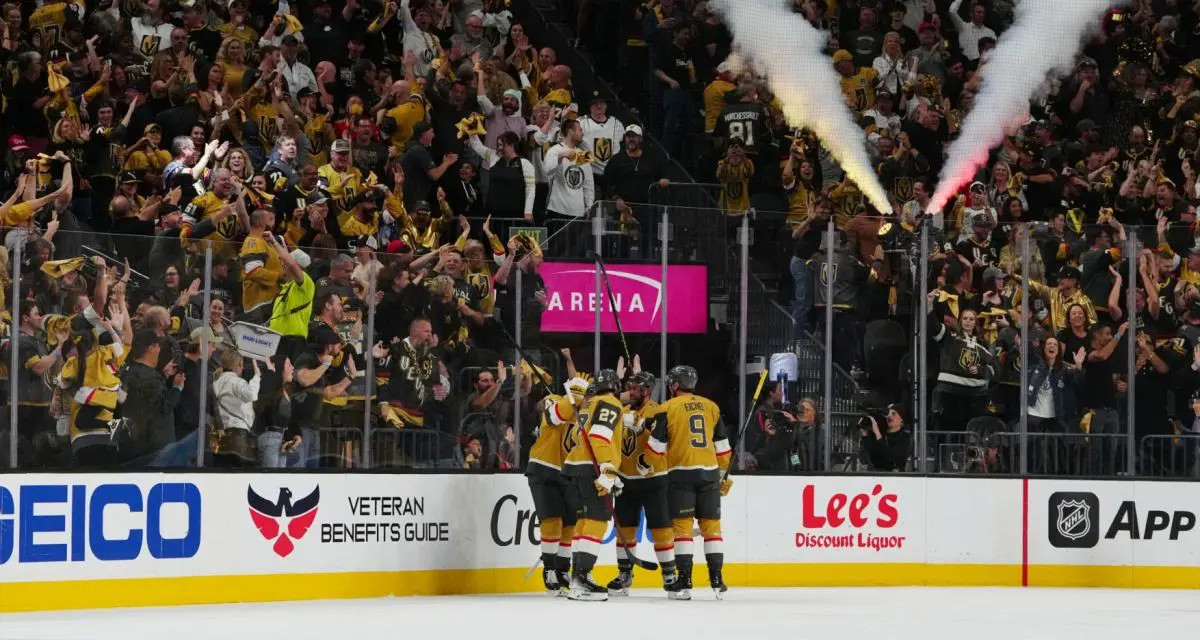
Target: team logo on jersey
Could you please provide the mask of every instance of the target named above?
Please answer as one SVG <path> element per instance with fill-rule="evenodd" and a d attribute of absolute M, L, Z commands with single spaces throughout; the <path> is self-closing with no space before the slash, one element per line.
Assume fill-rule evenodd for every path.
<path fill-rule="evenodd" d="M 222 238 L 231 239 L 235 237 L 238 222 L 236 216 L 229 215 L 216 224 L 216 231 Z"/>
<path fill-rule="evenodd" d="M 830 265 L 826 264 L 822 264 L 819 274 L 819 280 L 822 285 L 828 285 L 831 276 L 834 282 L 836 282 L 838 278 L 838 271 L 839 265 L 836 264 L 832 265 L 832 274 L 830 274 Z"/>
<path fill-rule="evenodd" d="M 139 50 L 143 56 L 149 57 L 158 51 L 159 46 L 161 42 L 161 38 L 156 35 L 147 35 L 142 38 L 139 46 Z"/>
<path fill-rule="evenodd" d="M 743 186 L 742 182 L 737 181 L 725 184 L 727 201 L 739 201 L 743 196 Z"/>
<path fill-rule="evenodd" d="M 302 539 L 313 525 L 318 512 L 320 493 L 318 484 L 308 496 L 293 502 L 291 490 L 285 487 L 279 488 L 279 498 L 273 503 L 257 494 L 252 487 L 248 486 L 247 499 L 251 519 L 254 525 L 267 541 L 273 541 L 272 549 L 280 558 L 285 558 L 295 550 L 295 541 Z"/>
<path fill-rule="evenodd" d="M 603 161 L 611 159 L 613 151 L 612 141 L 608 138 L 598 137 L 594 139 L 593 149 L 596 159 Z"/>
<path fill-rule="evenodd" d="M 277 120 L 275 116 L 262 116 L 259 123 L 260 129 L 260 137 L 265 140 L 273 143 L 278 135 L 279 131 Z"/>
<path fill-rule="evenodd" d="M 622 456 L 625 458 L 629 458 L 633 456 L 636 451 L 637 445 L 637 434 L 626 428 L 623 432 L 621 446 Z"/>
<path fill-rule="evenodd" d="M 974 349 L 964 348 L 960 353 L 958 363 L 962 369 L 972 373 L 977 372 L 980 361 L 979 355 Z"/>
<path fill-rule="evenodd" d="M 894 190 L 897 198 L 903 202 L 906 202 L 913 199 L 912 191 L 913 189 L 913 182 L 911 178 L 907 177 L 896 178 L 894 185 Z"/>
<path fill-rule="evenodd" d="M 567 186 L 572 189 L 581 189 L 584 183 L 584 174 L 582 169 L 577 166 L 569 166 L 566 170 L 564 176 Z"/>

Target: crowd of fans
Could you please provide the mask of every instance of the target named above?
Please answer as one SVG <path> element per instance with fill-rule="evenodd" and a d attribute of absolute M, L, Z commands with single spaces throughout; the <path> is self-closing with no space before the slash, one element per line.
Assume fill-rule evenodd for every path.
<path fill-rule="evenodd" d="M 717 76 L 705 93 L 729 92 L 715 119 L 718 148 L 737 157 L 749 143 L 720 128 L 751 102 L 773 126 L 774 143 L 760 147 L 749 195 L 766 203 L 784 191 L 793 239 L 788 271 L 793 283 L 792 308 L 802 329 L 822 329 L 826 306 L 833 306 L 834 361 L 867 385 L 864 409 L 898 404 L 859 426 L 862 460 L 870 469 L 913 469 L 922 455 L 935 467 L 994 472 L 1017 471 L 1021 394 L 1027 395 L 1030 442 L 1025 462 L 1030 472 L 1195 474 L 1200 377 L 1200 247 L 1196 233 L 1196 172 L 1200 115 L 1200 57 L 1197 7 L 1190 3 L 1139 1 L 1109 12 L 1066 77 L 1047 80 L 1029 107 L 1028 123 L 1013 127 L 976 176 L 944 210 L 924 216 L 945 156 L 980 88 L 980 70 L 1011 23 L 1013 2 L 832 2 L 796 0 L 796 10 L 832 32 L 828 53 L 841 76 L 846 102 L 857 113 L 895 213 L 873 211 L 812 136 L 782 127 L 777 107 L 752 79 Z M 929 291 L 928 331 L 918 342 L 928 349 L 929 450 L 910 450 L 911 437 L 881 429 L 885 414 L 911 425 L 914 345 L 920 290 Z M 760 421 L 765 455 L 776 468 L 806 468 L 780 454 L 781 425 L 814 429 L 789 411 Z M 920 272 L 919 237 L 929 231 L 929 272 Z M 942 460 L 945 444 L 961 445 L 960 460 Z M 832 217 L 838 230 L 830 248 L 821 236 Z M 1021 315 L 1023 278 L 1030 292 L 1029 316 Z M 719 163 L 716 178 L 727 182 L 729 157 Z M 1029 386 L 1021 389 L 1021 366 L 1027 367 Z M 1021 345 L 1022 325 L 1028 325 L 1029 344 Z M 743 187 L 725 184 L 726 195 Z M 1132 429 L 1134 452 L 1125 446 Z"/>
<path fill-rule="evenodd" d="M 1200 17 L 1192 3 L 1140 0 L 1110 13 L 1067 77 L 1047 81 L 1030 106 L 1029 123 L 1013 129 L 979 174 L 945 210 L 923 217 L 948 147 L 973 104 L 988 55 L 1012 24 L 1015 0 L 793 0 L 794 10 L 830 34 L 828 52 L 893 205 L 876 212 L 811 132 L 790 129 L 765 79 L 730 63 L 730 34 L 704 0 L 580 1 L 558 7 L 577 18 L 577 41 L 647 123 L 621 123 L 598 92 L 580 96 L 557 51 L 533 42 L 504 0 L 321 1 L 299 4 L 212 0 L 97 2 L 46 0 L 3 4 L 0 25 L 5 156 L 0 175 L 5 293 L 19 291 L 1 361 L 14 363 L 21 465 L 185 464 L 202 448 L 214 464 L 280 466 L 399 464 L 515 468 L 537 415 L 537 398 L 562 381 L 569 360 L 538 342 L 548 295 L 538 273 L 544 255 L 573 256 L 591 231 L 584 219 L 601 212 L 626 236 L 651 238 L 650 187 L 669 183 L 671 157 L 682 160 L 697 181 L 720 183 L 720 207 L 733 216 L 756 208 L 759 224 L 791 230 L 759 236 L 755 263 L 777 267 L 792 284 L 791 307 L 799 329 L 832 331 L 835 363 L 878 390 L 883 408 L 862 424 L 862 456 L 872 468 L 911 468 L 911 345 L 921 281 L 927 286 L 932 432 L 982 431 L 969 466 L 996 471 L 1017 464 L 997 443 L 1019 420 L 1020 393 L 1027 394 L 1031 432 L 1092 437 L 1082 455 L 1067 443 L 1035 447 L 1031 470 L 1109 473 L 1124 469 L 1119 435 L 1174 436 L 1194 431 L 1193 393 L 1200 385 L 1200 248 L 1195 239 L 1196 170 L 1200 157 Z M 764 468 L 817 468 L 820 405 L 812 400 L 785 403 L 777 389 L 747 435 L 751 463 Z M 1191 468 L 1195 448 L 1184 438 L 1150 455 L 1139 449 L 1139 465 Z M 240 348 L 247 333 L 280 337 L 274 358 L 250 358 Z M 916 240 L 922 225 L 932 234 L 928 273 L 920 273 Z M 1136 375 L 1135 423 L 1126 423 L 1126 372 Z M 1031 290 L 1030 317 L 1020 316 L 1022 278 Z M 541 229 L 532 240 L 508 230 L 509 222 Z M 513 332 L 538 354 L 528 359 L 513 348 Z M 821 237 L 830 218 L 838 228 L 831 247 Z M 1030 389 L 1019 388 L 1020 362 L 1029 368 Z M 834 325 L 823 329 L 826 305 L 834 307 Z M 364 420 L 380 438 L 364 444 Z M 668 156 L 645 144 L 658 137 Z"/>
<path fill-rule="evenodd" d="M 212 465 L 271 467 L 421 464 L 509 468 L 521 464 L 514 427 L 513 384 L 523 387 L 524 439 L 537 423 L 536 400 L 566 362 L 540 342 L 540 317 L 548 302 L 539 270 L 545 251 L 561 257 L 576 248 L 568 240 L 587 234 L 582 220 L 613 182 L 648 181 L 638 169 L 643 130 L 607 117 L 605 99 L 574 95 L 571 72 L 549 47 L 538 48 L 502 0 L 274 3 L 213 0 L 102 2 L 47 0 L 3 5 L 0 26 L 5 154 L 0 179 L 4 290 L 20 293 L 6 308 L 5 374 L 17 394 L 18 462 L 22 467 L 191 464 L 200 449 Z M 247 344 L 278 341 L 273 357 L 256 357 Z M 517 332 L 531 362 L 512 348 Z M 363 443 L 365 420 L 378 438 Z M 612 166 L 619 151 L 630 167 Z"/>

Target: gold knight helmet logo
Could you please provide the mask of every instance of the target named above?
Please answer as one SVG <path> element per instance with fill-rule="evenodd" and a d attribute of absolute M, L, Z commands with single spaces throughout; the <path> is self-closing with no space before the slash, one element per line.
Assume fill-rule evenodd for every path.
<path fill-rule="evenodd" d="M 612 141 L 608 138 L 602 137 L 598 137 L 594 139 L 593 149 L 595 153 L 595 157 L 601 161 L 606 161 L 611 159 L 613 151 Z"/>

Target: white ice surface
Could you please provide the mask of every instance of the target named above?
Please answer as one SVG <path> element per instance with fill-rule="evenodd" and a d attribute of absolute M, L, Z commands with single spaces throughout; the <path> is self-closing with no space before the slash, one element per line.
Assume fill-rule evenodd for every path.
<path fill-rule="evenodd" d="M 0 640 L 332 640 L 468 638 L 472 640 L 546 640 L 565 637 L 673 640 L 709 638 L 744 640 L 752 638 L 834 640 L 1071 640 L 1152 640 L 1200 638 L 1200 592 L 1086 589 L 948 588 L 851 588 L 732 589 L 720 603 L 705 589 L 696 590 L 693 602 L 667 602 L 660 591 L 636 591 L 631 598 L 613 599 L 606 603 L 579 603 L 537 595 L 430 597 L 108 610 L 0 615 Z"/>

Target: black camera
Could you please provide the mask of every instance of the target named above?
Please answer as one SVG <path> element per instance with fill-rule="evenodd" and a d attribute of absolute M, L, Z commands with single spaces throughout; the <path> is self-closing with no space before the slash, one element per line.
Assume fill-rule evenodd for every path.
<path fill-rule="evenodd" d="M 863 412 L 857 422 L 857 428 L 861 431 L 868 433 L 872 431 L 872 418 L 881 431 L 886 429 L 888 409 L 872 408 L 862 409 Z"/>

